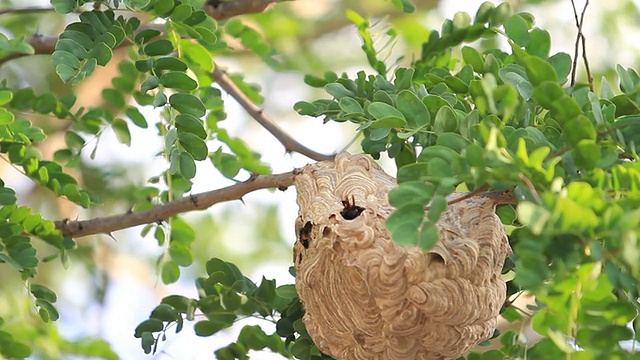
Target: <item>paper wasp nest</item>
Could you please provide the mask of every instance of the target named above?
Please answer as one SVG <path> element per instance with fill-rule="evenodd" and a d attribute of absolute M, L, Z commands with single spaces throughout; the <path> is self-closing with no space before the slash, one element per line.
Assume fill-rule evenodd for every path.
<path fill-rule="evenodd" d="M 438 223 L 440 240 L 433 249 L 426 252 L 415 246 L 407 247 L 394 243 L 385 227 L 385 220 L 394 209 L 388 204 L 387 194 L 396 184 L 395 179 L 385 173 L 373 160 L 366 156 L 340 153 L 333 162 L 321 162 L 306 166 L 295 180 L 298 193 L 299 216 L 296 222 L 297 240 L 294 246 L 294 264 L 297 272 L 296 287 L 306 312 L 303 320 L 309 333 L 321 351 L 338 359 L 443 359 L 456 358 L 493 333 L 497 317 L 506 295 L 506 286 L 500 275 L 504 260 L 511 250 L 501 223 L 495 212 L 496 199 L 477 196 L 449 206 Z"/>

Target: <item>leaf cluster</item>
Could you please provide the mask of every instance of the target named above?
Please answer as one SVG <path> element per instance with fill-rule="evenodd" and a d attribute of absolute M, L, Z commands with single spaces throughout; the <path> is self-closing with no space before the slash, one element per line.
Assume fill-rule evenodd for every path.
<path fill-rule="evenodd" d="M 212 258 L 206 264 L 207 277 L 196 279 L 199 299 L 192 299 L 177 295 L 166 296 L 150 315 L 149 319 L 142 322 L 135 330 L 135 336 L 140 339 L 145 353 L 155 353 L 160 342 L 166 338 L 165 333 L 174 326 L 176 334 L 184 328 L 184 321 L 197 321 L 194 325 L 194 331 L 199 336 L 213 336 L 220 331 L 230 327 L 239 320 L 249 317 L 257 317 L 276 323 L 276 333 L 268 334 L 258 325 L 248 325 L 243 327 L 236 341 L 215 351 L 217 359 L 247 359 L 249 350 L 268 350 L 289 357 L 294 356 L 301 359 L 317 359 L 328 358 L 320 353 L 310 339 L 301 320 L 304 313 L 293 285 L 276 286 L 276 281 L 263 278 L 258 285 L 241 273 L 235 265 L 217 258 Z"/>

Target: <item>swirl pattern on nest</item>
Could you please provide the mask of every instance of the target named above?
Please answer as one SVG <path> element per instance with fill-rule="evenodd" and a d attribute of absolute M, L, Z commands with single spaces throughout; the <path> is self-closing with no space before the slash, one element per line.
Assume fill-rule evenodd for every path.
<path fill-rule="evenodd" d="M 385 227 L 385 220 L 393 210 L 387 199 L 388 191 L 396 186 L 395 179 L 385 173 L 373 160 L 366 156 L 341 153 L 331 162 L 321 162 L 306 166 L 295 180 L 298 193 L 299 216 L 295 224 L 299 239 L 294 246 L 294 264 L 297 274 L 296 287 L 306 312 L 303 320 L 309 333 L 321 351 L 339 359 L 450 359 L 462 355 L 479 342 L 491 336 L 496 325 L 496 318 L 506 297 L 506 286 L 500 275 L 504 260 L 511 250 L 503 227 L 495 212 L 496 202 L 490 198 L 477 196 L 449 206 L 438 223 L 439 241 L 428 253 L 415 246 L 405 247 L 394 243 Z M 358 206 L 362 208 L 353 219 L 347 220 L 340 213 L 348 206 Z M 301 229 L 306 225 L 305 242 L 301 241 Z"/>

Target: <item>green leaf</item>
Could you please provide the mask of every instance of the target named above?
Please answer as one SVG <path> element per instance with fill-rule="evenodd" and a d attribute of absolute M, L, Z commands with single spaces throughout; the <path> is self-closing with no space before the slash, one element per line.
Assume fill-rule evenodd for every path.
<path fill-rule="evenodd" d="M 599 145 L 593 140 L 588 139 L 586 140 L 580 140 L 575 146 L 574 161 L 575 159 L 576 166 L 584 168 L 588 170 L 593 169 L 597 167 L 601 159 L 601 149 Z"/>
<path fill-rule="evenodd" d="M 82 67 L 80 60 L 73 54 L 67 51 L 61 50 L 57 50 L 52 53 L 51 59 L 53 64 L 63 65 L 64 65 L 70 68 L 74 71 Z"/>
<path fill-rule="evenodd" d="M 484 61 L 482 57 L 478 51 L 474 48 L 466 46 L 461 49 L 463 59 L 465 63 L 471 65 L 475 73 L 482 73 L 484 69 Z"/>
<path fill-rule="evenodd" d="M 208 137 L 205 129 L 201 120 L 194 116 L 189 114 L 180 114 L 175 117 L 175 122 L 178 133 L 184 132 L 193 134 L 199 137 L 204 140 Z"/>
<path fill-rule="evenodd" d="M 8 205 L 15 204 L 17 199 L 16 200 L 16 195 L 13 189 L 2 187 L 0 187 L 0 205 Z"/>
<path fill-rule="evenodd" d="M 73 12 L 78 6 L 78 0 L 51 0 L 51 3 L 54 8 L 55 11 L 62 14 L 67 14 Z"/>
<path fill-rule="evenodd" d="M 431 250 L 437 242 L 439 238 L 439 232 L 438 228 L 435 223 L 431 222 L 424 222 L 420 231 L 418 238 L 418 245 L 425 251 Z"/>
<path fill-rule="evenodd" d="M 392 0 L 392 2 L 395 6 L 403 11 L 403 12 L 408 13 L 412 13 L 414 12 L 416 8 L 412 1 L 410 0 Z"/>
<path fill-rule="evenodd" d="M 565 94 L 564 91 L 560 85 L 554 81 L 546 81 L 541 83 L 534 88 L 532 93 L 532 97 L 541 105 L 547 109 L 552 109 L 554 101 L 566 95 Z"/>
<path fill-rule="evenodd" d="M 155 332 L 162 331 L 164 327 L 162 320 L 154 318 L 149 319 L 144 321 L 137 326 L 134 332 L 134 336 L 139 338 L 145 333 L 151 333 Z"/>
<path fill-rule="evenodd" d="M 441 215 L 447 208 L 447 201 L 445 197 L 440 195 L 434 196 L 429 205 L 429 209 L 427 213 L 427 218 L 433 223 L 437 222 Z"/>
<path fill-rule="evenodd" d="M 276 295 L 276 284 L 275 280 L 269 280 L 263 277 L 259 286 L 255 294 L 256 297 L 259 301 L 268 303 L 274 299 Z"/>
<path fill-rule="evenodd" d="M 595 140 L 597 135 L 595 128 L 593 124 L 589 118 L 583 115 L 581 115 L 567 121 L 563 125 L 563 134 L 567 139 L 570 144 L 575 145 L 583 140 Z"/>
<path fill-rule="evenodd" d="M 395 108 L 385 103 L 381 102 L 372 102 L 367 108 L 367 112 L 371 115 L 376 119 L 391 118 L 398 118 L 405 121 L 404 115 L 399 111 Z"/>
<path fill-rule="evenodd" d="M 54 321 L 58 320 L 59 314 L 56 308 L 49 302 L 45 300 L 41 299 L 37 299 L 35 302 L 38 312 L 44 322 Z"/>
<path fill-rule="evenodd" d="M 6 347 L 0 347 L 2 351 L 2 355 L 8 358 L 13 359 L 23 359 L 29 357 L 32 353 L 32 349 L 27 345 L 23 343 L 14 341 L 8 343 Z"/>
<path fill-rule="evenodd" d="M 141 83 L 141 87 L 140 91 L 143 93 L 149 92 L 147 91 L 157 88 L 159 85 L 159 80 L 156 76 L 152 75 L 150 75 Z"/>
<path fill-rule="evenodd" d="M 177 58 L 173 57 L 164 57 L 156 59 L 153 63 L 153 69 L 159 72 L 165 70 L 178 71 L 186 71 L 188 68 L 186 64 L 181 60 Z"/>
<path fill-rule="evenodd" d="M 295 287 L 296 286 L 292 284 L 288 284 L 286 285 L 282 285 L 276 288 L 275 291 L 278 296 L 287 299 L 292 299 L 298 296 Z"/>
<path fill-rule="evenodd" d="M 222 148 L 217 148 L 219 149 L 210 156 L 211 160 L 216 168 L 227 178 L 234 178 L 242 167 L 242 163 L 239 158 L 235 155 L 224 153 L 222 152 Z"/>
<path fill-rule="evenodd" d="M 548 61 L 553 67 L 557 75 L 557 79 L 555 81 L 562 83 L 566 81 L 572 67 L 571 62 L 571 56 L 565 53 L 557 53 L 549 58 Z"/>
<path fill-rule="evenodd" d="M 9 90 L 0 90 L 0 105 L 4 105 L 10 102 L 11 101 L 13 97 L 13 93 Z"/>
<path fill-rule="evenodd" d="M 132 121 L 134 124 L 141 128 L 147 128 L 148 126 L 146 119 L 140 112 L 137 107 L 132 106 L 128 106 L 125 112 L 125 113 Z"/>
<path fill-rule="evenodd" d="M 475 23 L 485 23 L 489 21 L 489 18 L 495 9 L 495 7 L 491 2 L 485 1 L 487 2 L 482 3 L 476 13 L 474 20 Z"/>
<path fill-rule="evenodd" d="M 388 217 L 386 221 L 386 226 L 392 236 L 393 240 L 402 245 L 413 245 L 417 243 L 418 239 L 418 228 L 422 222 L 424 211 L 424 206 L 417 204 L 409 204 L 399 208 Z"/>
<path fill-rule="evenodd" d="M 407 124 L 405 120 L 403 118 L 399 117 L 390 116 L 388 117 L 381 118 L 371 123 L 370 127 L 373 128 L 401 128 L 406 126 Z"/>
<path fill-rule="evenodd" d="M 434 132 L 438 135 L 448 132 L 454 132 L 457 130 L 459 123 L 457 116 L 451 108 L 447 106 L 443 106 L 438 111 L 435 118 L 434 123 Z"/>
<path fill-rule="evenodd" d="M 196 335 L 204 337 L 210 336 L 223 329 L 227 327 L 222 324 L 216 323 L 212 321 L 206 320 L 202 320 L 195 324 L 194 328 Z"/>
<path fill-rule="evenodd" d="M 175 282 L 179 279 L 180 275 L 180 271 L 179 267 L 174 261 L 169 261 L 162 264 L 161 277 L 164 284 L 170 284 Z M 158 331 L 162 329 L 162 328 L 154 331 Z"/>
<path fill-rule="evenodd" d="M 102 95 L 105 100 L 111 105 L 119 109 L 125 107 L 126 103 L 124 96 L 121 92 L 111 88 L 106 88 L 102 90 Z"/>
<path fill-rule="evenodd" d="M 347 89 L 343 84 L 339 83 L 330 83 L 332 84 L 327 84 L 325 87 L 325 91 L 331 95 L 338 100 L 344 97 L 354 97 L 355 93 L 352 91 Z"/>
<path fill-rule="evenodd" d="M 38 298 L 36 299 L 41 299 L 49 302 L 52 303 L 57 301 L 57 297 L 56 293 L 52 291 L 52 290 L 45 286 L 37 284 L 31 284 L 30 289 L 30 290 L 34 297 Z"/>
<path fill-rule="evenodd" d="M 191 133 L 186 132 L 182 132 L 178 134 L 178 139 L 180 144 L 188 153 L 192 155 L 195 160 L 203 160 L 207 158 L 208 154 L 208 150 L 205 142 L 199 137 Z"/>
<path fill-rule="evenodd" d="M 153 58 L 148 58 L 143 60 L 139 60 L 135 62 L 135 68 L 140 72 L 146 72 L 150 71 L 153 67 L 155 62 Z"/>
<path fill-rule="evenodd" d="M 523 225 L 527 226 L 534 235 L 539 235 L 543 230 L 547 222 L 551 217 L 551 215 L 548 210 L 543 207 L 527 201 L 522 201 L 518 203 L 517 209 L 518 219 Z"/>
<path fill-rule="evenodd" d="M 191 179 L 195 177 L 196 171 L 196 165 L 193 157 L 190 153 L 186 152 L 181 152 L 183 153 L 179 153 L 178 158 L 179 171 L 182 176 L 186 179 Z"/>
<path fill-rule="evenodd" d="M 189 61 L 194 63 L 201 67 L 207 71 L 213 71 L 214 67 L 214 64 L 212 56 L 206 48 L 202 45 L 196 42 L 192 42 L 192 41 L 188 39 L 180 40 L 180 47 L 182 51 L 182 55 L 186 57 Z"/>
<path fill-rule="evenodd" d="M 206 108 L 199 98 L 192 95 L 186 94 L 178 93 L 170 96 L 169 100 L 169 104 L 175 109 L 181 113 L 185 114 L 189 114 L 194 116 L 198 118 L 202 117 L 206 112 Z"/>
<path fill-rule="evenodd" d="M 497 6 L 494 10 L 490 12 L 489 21 L 489 25 L 496 27 L 502 25 L 504 21 L 512 15 L 512 11 L 511 4 L 507 2 L 503 2 Z M 488 8 L 485 8 L 485 12 L 486 10 Z"/>
<path fill-rule="evenodd" d="M 558 77 L 557 73 L 552 65 L 548 62 L 538 57 L 534 56 L 528 56 L 522 60 L 524 66 L 526 70 L 528 78 L 532 85 L 537 86 L 545 81 L 557 81 Z"/>
<path fill-rule="evenodd" d="M 81 136 L 76 133 L 72 131 L 67 131 L 64 136 L 67 147 L 74 149 L 80 149 L 84 146 L 85 142 L 85 141 Z"/>
<path fill-rule="evenodd" d="M 14 121 L 14 117 L 13 113 L 10 112 L 4 108 L 0 108 L 0 125 L 4 125 L 12 123 Z"/>
<path fill-rule="evenodd" d="M 127 123 L 124 119 L 120 118 L 115 118 L 111 124 L 113 130 L 119 142 L 128 146 L 132 145 L 131 144 L 131 135 Z"/>
<path fill-rule="evenodd" d="M 193 10 L 192 6 L 188 4 L 180 4 L 173 9 L 173 13 L 171 15 L 171 19 L 176 22 L 181 22 L 188 18 L 192 14 Z"/>
<path fill-rule="evenodd" d="M 304 101 L 300 101 L 294 104 L 294 110 L 301 115 L 317 116 L 316 113 L 318 111 L 318 107 L 311 103 Z M 352 99 L 350 98 L 344 98 L 347 99 Z"/>
<path fill-rule="evenodd" d="M 548 56 L 550 49 L 551 39 L 548 31 L 536 28 L 530 32 L 530 41 L 526 46 L 526 50 L 529 54 L 537 56 L 544 59 Z M 558 71 L 558 69 L 555 70 Z"/>
<path fill-rule="evenodd" d="M 339 104 L 340 108 L 347 114 L 364 114 L 364 110 L 357 100 L 351 97 L 345 97 L 340 98 Z M 313 107 L 312 115 L 315 111 L 316 107 L 312 104 L 306 103 Z M 311 111 L 311 108 L 307 109 Z"/>
<path fill-rule="evenodd" d="M 156 107 L 161 107 L 167 104 L 167 100 L 166 96 L 163 91 L 158 91 L 153 98 L 153 106 Z"/>
<path fill-rule="evenodd" d="M 88 56 L 96 59 L 98 65 L 105 66 L 111 59 L 113 54 L 111 48 L 104 43 L 100 42 L 101 43 L 94 44 L 89 53 Z"/>
<path fill-rule="evenodd" d="M 134 40 L 136 43 L 141 45 L 148 42 L 151 39 L 157 36 L 161 35 L 161 31 L 154 29 L 143 29 L 135 36 Z M 161 2 L 159 2 L 164 4 L 171 3 L 172 3 L 172 0 L 166 0 Z"/>
<path fill-rule="evenodd" d="M 194 90 L 198 87 L 198 83 L 186 74 L 187 73 L 176 71 L 170 71 L 162 75 L 159 80 L 160 84 L 168 88 L 178 89 L 187 91 Z"/>
<path fill-rule="evenodd" d="M 193 263 L 193 255 L 190 249 L 184 245 L 176 242 L 172 242 L 169 248 L 169 253 L 173 261 L 180 266 L 186 267 Z"/>
<path fill-rule="evenodd" d="M 435 187 L 431 184 L 420 181 L 406 181 L 399 184 L 399 186 L 391 190 L 388 196 L 390 205 L 397 207 L 407 204 L 417 204 L 424 207 L 425 204 L 430 200 L 434 193 Z"/>
<path fill-rule="evenodd" d="M 530 38 L 528 30 L 529 30 L 529 26 L 527 23 L 520 15 L 517 14 L 510 17 L 504 24 L 505 32 L 509 38 L 513 40 L 518 46 L 524 47 L 528 45 Z"/>
<path fill-rule="evenodd" d="M 418 128 L 429 124 L 431 119 L 429 112 L 425 104 L 413 92 L 406 90 L 402 90 L 397 97 L 397 108 L 404 116 L 407 121 L 408 126 L 411 127 Z"/>
<path fill-rule="evenodd" d="M 149 56 L 154 56 L 165 55 L 169 54 L 174 51 L 174 47 L 170 41 L 165 39 L 159 39 L 147 44 L 143 48 L 144 53 Z"/>

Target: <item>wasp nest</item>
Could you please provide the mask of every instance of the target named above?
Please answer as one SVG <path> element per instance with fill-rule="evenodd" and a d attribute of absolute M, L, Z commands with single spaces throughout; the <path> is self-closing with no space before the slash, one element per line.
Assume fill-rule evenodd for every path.
<path fill-rule="evenodd" d="M 373 160 L 366 156 L 341 153 L 331 162 L 321 162 L 306 166 L 295 180 L 298 193 L 299 216 L 296 222 L 298 238 L 294 246 L 294 263 L 297 273 L 296 288 L 306 311 L 303 319 L 309 333 L 321 351 L 339 359 L 441 359 L 456 358 L 493 333 L 497 317 L 506 295 L 506 286 L 500 275 L 505 258 L 511 251 L 502 224 L 494 212 L 497 199 L 478 196 L 450 205 L 439 221 L 439 242 L 428 252 L 414 246 L 401 246 L 394 243 L 385 227 L 385 220 L 394 209 L 388 203 L 387 194 L 396 184 L 395 179 L 385 173 Z"/>

